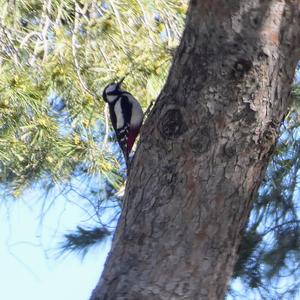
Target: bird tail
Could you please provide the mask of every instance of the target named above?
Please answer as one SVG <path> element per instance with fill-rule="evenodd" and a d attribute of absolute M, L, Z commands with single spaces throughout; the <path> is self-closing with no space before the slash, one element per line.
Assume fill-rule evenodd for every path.
<path fill-rule="evenodd" d="M 129 153 L 127 149 L 124 149 L 123 153 L 126 165 L 127 172 L 127 176 L 129 171 L 130 166 L 130 162 Z"/>
<path fill-rule="evenodd" d="M 127 157 L 125 157 L 126 166 L 127 176 L 128 177 L 130 169 L 130 164 L 131 162 L 128 155 Z"/>

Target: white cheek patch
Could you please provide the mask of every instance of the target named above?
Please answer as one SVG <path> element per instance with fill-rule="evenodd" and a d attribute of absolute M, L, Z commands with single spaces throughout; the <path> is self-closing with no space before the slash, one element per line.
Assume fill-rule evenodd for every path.
<path fill-rule="evenodd" d="M 120 100 L 115 103 L 114 110 L 116 117 L 117 122 L 116 127 L 118 129 L 122 128 L 124 125 L 125 124 L 122 112 L 121 102 Z"/>
<path fill-rule="evenodd" d="M 108 95 L 106 96 L 108 103 L 112 103 L 120 96 L 116 95 Z"/>

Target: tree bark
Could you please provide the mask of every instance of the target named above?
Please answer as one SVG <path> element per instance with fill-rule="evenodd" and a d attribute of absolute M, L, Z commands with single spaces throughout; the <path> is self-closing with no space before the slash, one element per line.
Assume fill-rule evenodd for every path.
<path fill-rule="evenodd" d="M 127 184 L 123 209 L 114 238 L 111 252 L 107 260 L 103 274 L 92 295 L 91 300 L 223 299 L 232 273 L 243 228 L 247 221 L 250 210 L 276 140 L 278 127 L 288 110 L 288 98 L 296 64 L 300 56 L 300 2 L 291 0 L 233 0 L 229 1 L 213 0 L 191 0 L 187 16 L 186 27 L 166 84 L 142 130 L 141 139 Z"/>

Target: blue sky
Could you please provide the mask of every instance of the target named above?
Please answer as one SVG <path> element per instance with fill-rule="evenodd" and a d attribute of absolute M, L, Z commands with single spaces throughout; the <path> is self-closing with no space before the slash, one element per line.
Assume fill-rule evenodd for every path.
<path fill-rule="evenodd" d="M 88 299 L 99 278 L 105 259 L 110 247 L 110 239 L 96 247 L 82 260 L 80 256 L 73 254 L 63 257 L 57 258 L 57 245 L 62 239 L 63 234 L 69 230 L 73 230 L 86 217 L 78 206 L 65 201 L 62 197 L 58 197 L 47 214 L 41 219 L 41 202 L 37 193 L 30 189 L 22 199 L 14 201 L 10 199 L 0 199 L 0 299 L 11 300 L 17 300 L 21 299 L 32 300 L 42 299 L 47 300 L 83 300 Z"/>

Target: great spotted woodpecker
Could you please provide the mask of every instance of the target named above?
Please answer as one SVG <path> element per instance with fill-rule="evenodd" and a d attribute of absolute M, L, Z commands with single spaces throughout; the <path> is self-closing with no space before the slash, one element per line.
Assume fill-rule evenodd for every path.
<path fill-rule="evenodd" d="M 111 121 L 117 137 L 117 140 L 121 148 L 124 155 L 127 168 L 129 167 L 129 155 L 134 143 L 136 138 L 139 133 L 143 120 L 143 112 L 141 107 L 139 103 L 128 91 L 122 90 L 121 85 L 124 79 L 123 77 L 119 82 L 115 83 L 111 83 L 107 86 L 105 88 L 103 92 L 103 97 L 104 101 L 108 103 Z"/>

